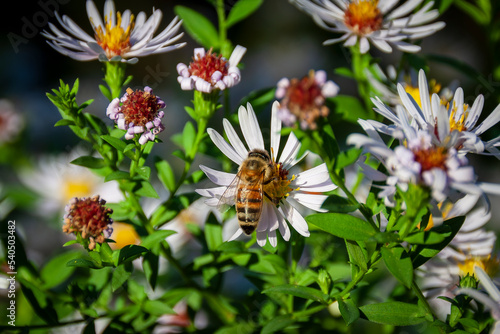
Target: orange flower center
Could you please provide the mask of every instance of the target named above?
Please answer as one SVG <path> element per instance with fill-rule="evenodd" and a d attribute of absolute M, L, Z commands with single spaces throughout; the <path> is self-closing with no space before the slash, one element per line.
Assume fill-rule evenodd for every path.
<path fill-rule="evenodd" d="M 153 94 L 139 90 L 134 91 L 130 88 L 127 88 L 128 98 L 121 107 L 121 111 L 123 114 L 127 125 L 128 124 L 132 123 L 136 126 L 145 126 L 149 122 L 154 120 L 158 113 L 158 108 L 157 97 Z"/>
<path fill-rule="evenodd" d="M 435 168 L 439 168 L 445 171 L 447 168 L 445 164 L 447 157 L 447 150 L 443 147 L 433 147 L 425 150 L 417 150 L 413 151 L 415 157 L 415 161 L 417 161 L 422 167 L 421 172 L 427 171 Z"/>
<path fill-rule="evenodd" d="M 358 35 L 366 35 L 381 28 L 383 20 L 383 16 L 378 8 L 378 0 L 353 0 L 348 6 L 344 14 L 344 22 L 348 28 Z"/>
<path fill-rule="evenodd" d="M 108 59 L 110 59 L 115 56 L 122 56 L 131 48 L 130 40 L 130 36 L 135 24 L 133 15 L 130 16 L 130 20 L 125 30 L 123 30 L 121 13 L 117 11 L 117 21 L 115 26 L 112 26 L 111 20 L 105 15 L 105 33 L 101 26 L 97 27 L 94 26 L 95 36 L 97 42 L 104 50 Z"/>

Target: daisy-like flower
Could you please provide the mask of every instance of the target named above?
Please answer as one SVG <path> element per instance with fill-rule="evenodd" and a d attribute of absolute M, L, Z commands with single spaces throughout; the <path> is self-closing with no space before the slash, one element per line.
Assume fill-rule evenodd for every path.
<path fill-rule="evenodd" d="M 37 207 L 37 211 L 43 216 L 59 215 L 71 198 L 78 197 L 89 197 L 99 194 L 103 198 L 109 202 L 118 202 L 124 198 L 116 181 L 104 182 L 103 178 L 95 174 L 85 167 L 79 166 L 69 163 L 80 156 L 89 155 L 88 151 L 76 148 L 67 154 L 51 155 L 41 156 L 36 162 L 33 168 L 24 168 L 19 171 L 19 177 L 21 182 L 40 196 Z"/>
<path fill-rule="evenodd" d="M 237 67 L 246 51 L 244 47 L 237 45 L 228 60 L 220 55 L 213 53 L 211 49 L 206 52 L 204 48 L 195 48 L 193 60 L 189 65 L 182 63 L 177 64 L 178 80 L 182 90 L 196 90 L 205 93 L 210 93 L 215 89 L 223 90 L 237 85 L 241 79 L 240 71 Z"/>
<path fill-rule="evenodd" d="M 468 161 L 464 156 L 459 156 L 454 148 L 449 148 L 433 145 L 431 136 L 425 131 L 417 131 L 411 127 L 407 120 L 402 123 L 405 136 L 405 143 L 392 149 L 381 139 L 376 130 L 368 121 L 360 120 L 359 123 L 369 135 L 353 134 L 347 138 L 347 143 L 359 147 L 363 147 L 365 151 L 370 153 L 385 166 L 388 175 L 373 169 L 366 165 L 361 165 L 366 175 L 376 181 L 385 181 L 387 186 L 382 186 L 383 191 L 379 193 L 380 197 L 385 198 L 387 205 L 391 205 L 391 200 L 398 187 L 404 191 L 408 189 L 409 184 L 416 184 L 428 188 L 432 197 L 439 203 L 443 201 L 456 191 L 466 194 L 482 195 L 483 191 L 476 183 L 473 167 L 468 165 Z M 398 115 L 403 119 L 402 115 Z"/>
<path fill-rule="evenodd" d="M 154 141 L 157 134 L 164 130 L 164 125 L 160 122 L 164 116 L 164 112 L 158 109 L 165 108 L 165 103 L 159 97 L 154 95 L 151 88 L 146 86 L 143 91 L 139 90 L 134 91 L 128 88 L 122 98 L 116 98 L 111 101 L 107 108 L 106 114 L 111 119 L 115 121 L 119 129 L 126 130 L 125 139 L 133 139 L 136 134 L 140 134 L 139 142 L 142 146 L 148 141 Z"/>
<path fill-rule="evenodd" d="M 218 206 L 220 201 L 232 205 L 238 201 L 236 194 L 237 190 L 233 181 L 238 181 L 240 176 L 245 175 L 251 178 L 245 180 L 248 191 L 260 192 L 260 185 L 262 189 L 261 213 L 259 221 L 252 221 L 256 225 L 257 241 L 260 246 L 264 246 L 268 238 L 273 247 L 277 245 L 276 229 L 279 230 L 285 241 L 290 239 L 291 232 L 285 220 L 300 234 L 306 238 L 310 235 L 307 223 L 297 209 L 299 204 L 316 211 L 322 212 L 321 206 L 327 196 L 321 193 L 333 190 L 337 187 L 331 182 L 325 163 L 293 176 L 288 175 L 291 168 L 301 160 L 296 158 L 300 148 L 300 143 L 295 135 L 291 133 L 278 160 L 274 154 L 278 152 L 280 141 L 282 124 L 277 115 L 279 104 L 276 100 L 272 107 L 270 143 L 270 156 L 265 149 L 263 136 L 255 114 L 250 103 L 245 109 L 242 105 L 238 112 L 241 130 L 245 139 L 247 147 L 243 144 L 228 120 L 224 119 L 223 124 L 229 143 L 225 141 L 219 133 L 212 129 L 207 130 L 210 137 L 214 143 L 227 157 L 240 166 L 238 175 L 218 171 L 201 165 L 200 167 L 212 182 L 220 187 L 196 190 L 200 195 L 210 198 L 205 201 L 209 206 Z M 266 164 L 264 170 L 266 181 L 259 183 L 256 179 L 265 177 L 261 174 L 252 178 L 252 171 L 257 167 L 250 163 L 250 171 L 242 171 L 242 166 L 248 170 L 249 165 L 248 160 L 255 156 L 259 156 L 260 161 Z M 240 224 L 240 227 L 229 240 L 234 240 L 244 232 L 248 233 L 252 230 L 249 226 Z M 237 209 L 239 219 L 244 214 L 245 209 L 248 214 L 255 213 L 255 204 L 244 208 Z M 232 194 L 229 197 L 227 191 Z"/>
<path fill-rule="evenodd" d="M 345 47 L 355 46 L 359 40 L 360 53 L 366 53 L 370 48 L 370 43 L 380 50 L 387 53 L 392 52 L 391 44 L 401 51 L 414 53 L 420 51 L 420 46 L 408 43 L 402 40 L 414 40 L 429 36 L 445 26 L 444 22 L 430 23 L 440 15 L 436 9 L 431 10 L 434 2 L 430 1 L 415 13 L 412 13 L 424 0 L 408 0 L 396 8 L 397 1 L 389 0 L 290 0 L 300 9 L 311 15 L 317 24 L 327 30 L 337 33 L 343 33 L 341 37 L 325 41 L 323 45 L 328 45 L 343 41 Z"/>
<path fill-rule="evenodd" d="M 426 131 L 432 136 L 432 140 L 438 145 L 455 148 L 462 153 L 479 153 L 493 155 L 500 159 L 500 151 L 496 148 L 500 143 L 500 136 L 485 142 L 479 138 L 482 134 L 500 121 L 500 106 L 499 104 L 485 120 L 476 126 L 481 114 L 485 98 L 479 94 L 471 107 L 464 103 L 464 94 L 462 88 L 456 88 L 452 102 L 444 101 L 435 93 L 430 96 L 429 87 L 424 71 L 420 69 L 418 91 L 408 92 L 402 84 L 398 84 L 397 89 L 403 105 L 396 106 L 395 112 L 378 98 L 371 99 L 376 106 L 375 110 L 394 124 L 389 126 L 375 121 L 369 121 L 379 131 L 403 139 L 402 129 L 407 118 L 410 118 L 411 125 L 414 129 Z"/>
<path fill-rule="evenodd" d="M 110 247 L 114 250 L 121 249 L 126 246 L 131 245 L 139 245 L 141 240 L 134 227 L 130 224 L 123 223 L 117 222 L 113 222 L 113 229 L 111 235 L 108 237 L 116 242 L 110 243 Z"/>
<path fill-rule="evenodd" d="M 474 289 L 466 288 L 458 289 L 455 294 L 464 294 L 468 295 L 489 308 L 491 315 L 495 322 L 492 326 L 490 333 L 495 334 L 500 333 L 500 291 L 498 288 L 485 271 L 480 267 L 475 267 L 475 273 L 481 284 L 487 292 L 487 295 Z"/>
<path fill-rule="evenodd" d="M 10 142 L 14 140 L 18 135 L 21 131 L 24 125 L 24 121 L 20 114 L 15 109 L 13 104 L 9 101 L 5 99 L 0 99 L 0 145 L 4 143 Z"/>
<path fill-rule="evenodd" d="M 308 75 L 299 80 L 297 77 L 290 80 L 287 78 L 283 78 L 278 82 L 275 95 L 277 99 L 281 100 L 278 115 L 286 126 L 292 126 L 298 120 L 302 129 L 317 129 L 316 120 L 320 117 L 326 117 L 329 113 L 329 109 L 325 104 L 325 98 L 336 96 L 340 88 L 332 81 L 327 79 L 326 72 L 322 70 L 318 71 L 311 70 Z"/>
<path fill-rule="evenodd" d="M 62 31 L 53 24 L 49 22 L 50 32 L 45 31 L 41 34 L 48 39 L 48 44 L 57 51 L 75 60 L 86 61 L 98 59 L 102 61 L 118 61 L 132 63 L 137 62 L 139 57 L 172 51 L 185 45 L 185 43 L 173 44 L 181 38 L 183 33 L 177 34 L 182 22 L 176 16 L 172 21 L 161 33 L 154 37 L 155 33 L 159 26 L 162 16 L 161 10 L 155 9 L 151 17 L 146 20 L 146 14 L 142 11 L 135 17 L 130 10 L 125 10 L 122 14 L 116 11 L 114 1 L 106 0 L 104 7 L 104 23 L 93 1 L 87 0 L 86 4 L 87 14 L 94 32 L 94 37 L 90 36 L 66 15 L 61 16 L 55 11 L 56 19 L 67 32 Z"/>
<path fill-rule="evenodd" d="M 110 217 L 110 215 L 113 211 L 105 206 L 106 202 L 97 195 L 90 198 L 87 197 L 81 198 L 74 197 L 66 207 L 64 219 L 63 232 L 67 233 L 80 234 L 83 239 L 89 239 L 90 242 L 88 247 L 90 251 L 95 248 L 96 242 L 102 243 L 111 235 L 112 231 L 111 225 L 113 221 Z"/>

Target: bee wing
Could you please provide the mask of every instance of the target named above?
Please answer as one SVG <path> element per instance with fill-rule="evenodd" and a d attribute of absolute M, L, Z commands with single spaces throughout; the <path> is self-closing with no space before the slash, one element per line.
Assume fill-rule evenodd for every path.
<path fill-rule="evenodd" d="M 222 212 L 228 211 L 229 207 L 234 206 L 235 202 L 236 194 L 240 180 L 240 172 L 238 172 L 238 173 L 230 184 L 221 196 L 217 205 L 217 209 Z"/>

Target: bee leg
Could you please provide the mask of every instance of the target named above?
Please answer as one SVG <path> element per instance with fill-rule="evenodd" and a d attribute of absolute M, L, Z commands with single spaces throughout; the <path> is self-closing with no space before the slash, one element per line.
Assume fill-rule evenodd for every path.
<path fill-rule="evenodd" d="M 277 180 L 278 178 L 276 177 L 272 177 L 274 178 L 271 178 L 268 180 L 262 183 L 264 185 L 266 185 L 273 181 Z"/>

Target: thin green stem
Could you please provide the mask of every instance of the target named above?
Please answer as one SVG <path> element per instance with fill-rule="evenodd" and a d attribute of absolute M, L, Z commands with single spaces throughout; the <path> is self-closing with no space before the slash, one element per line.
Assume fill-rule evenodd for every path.
<path fill-rule="evenodd" d="M 414 280 L 412 283 L 411 288 L 412 290 L 416 295 L 419 300 L 430 316 L 432 316 L 433 320 L 436 319 L 434 312 L 430 306 L 427 300 Z"/>
<path fill-rule="evenodd" d="M 225 46 L 227 37 L 227 29 L 225 13 L 225 9 L 224 0 L 217 0 L 216 4 L 216 8 L 218 19 L 219 37 L 219 41 L 221 48 L 221 54 L 227 58 L 230 55 L 226 54 L 227 50 L 225 50 Z"/>
<path fill-rule="evenodd" d="M 370 54 L 361 54 L 358 43 L 356 45 L 350 48 L 351 52 L 352 60 L 352 68 L 354 77 L 358 85 L 358 92 L 364 104 L 370 118 L 373 118 L 375 115 L 372 108 L 372 103 L 370 97 L 370 86 L 365 73 L 366 68 L 370 65 Z"/>

